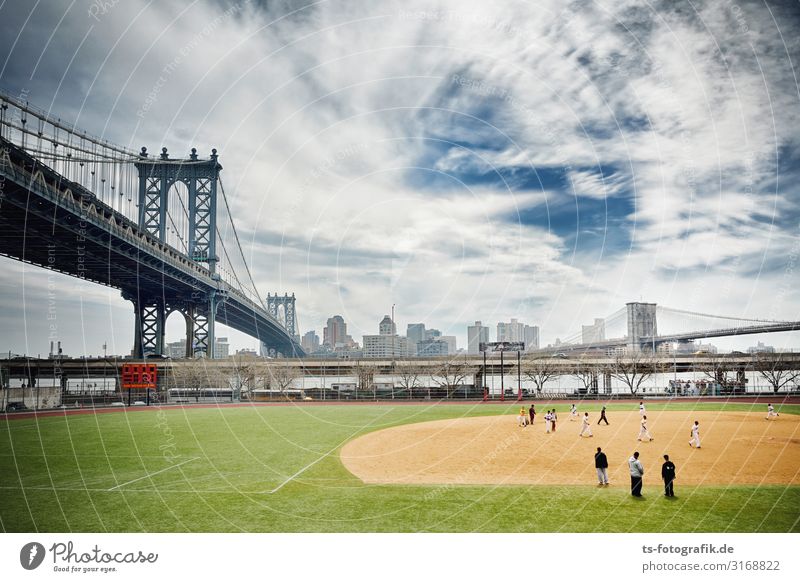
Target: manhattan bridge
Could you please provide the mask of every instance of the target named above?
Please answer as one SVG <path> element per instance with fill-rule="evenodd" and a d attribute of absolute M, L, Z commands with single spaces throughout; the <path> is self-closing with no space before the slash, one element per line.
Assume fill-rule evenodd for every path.
<path fill-rule="evenodd" d="M 294 294 L 260 296 L 244 256 L 221 178 L 222 167 L 215 149 L 205 158 L 193 148 L 187 158 L 171 158 L 166 147 L 154 156 L 143 147 L 138 153 L 93 136 L 15 98 L 0 93 L 0 176 L 3 182 L 0 216 L 0 254 L 116 289 L 131 303 L 136 320 L 133 356 L 163 355 L 165 348 L 165 322 L 171 312 L 180 312 L 186 320 L 186 356 L 213 356 L 215 321 L 259 339 L 271 355 L 304 356 L 298 341 Z"/>

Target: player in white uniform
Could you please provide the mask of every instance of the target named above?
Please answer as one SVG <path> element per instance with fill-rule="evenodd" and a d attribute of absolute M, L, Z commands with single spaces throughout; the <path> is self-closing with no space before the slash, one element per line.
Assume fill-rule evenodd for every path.
<path fill-rule="evenodd" d="M 774 408 L 771 402 L 768 406 L 767 416 L 766 419 L 768 420 L 772 417 L 778 417 L 779 415 L 780 414 L 776 413 Z"/>
<path fill-rule="evenodd" d="M 551 433 L 551 428 L 552 416 L 550 412 L 549 411 L 544 415 L 546 429 L 546 433 Z"/>
<path fill-rule="evenodd" d="M 579 437 L 583 437 L 585 435 L 589 437 L 594 437 L 591 430 L 588 412 L 584 414 L 583 420 L 582 427 Z"/>
<path fill-rule="evenodd" d="M 641 441 L 644 439 L 650 441 L 654 440 L 648 431 L 647 426 L 647 417 L 642 415 L 640 431 L 638 436 L 638 440 Z"/>
<path fill-rule="evenodd" d="M 690 448 L 694 444 L 697 449 L 701 448 L 701 444 L 699 432 L 699 422 L 695 421 L 693 426 L 691 428 L 691 439 L 689 442 Z"/>
<path fill-rule="evenodd" d="M 570 421 L 573 421 L 578 419 L 578 413 L 576 405 L 574 403 L 571 405 L 570 416 Z"/>
<path fill-rule="evenodd" d="M 645 407 L 642 401 L 640 401 L 639 405 L 640 417 L 644 417 L 646 413 L 645 408 Z"/>

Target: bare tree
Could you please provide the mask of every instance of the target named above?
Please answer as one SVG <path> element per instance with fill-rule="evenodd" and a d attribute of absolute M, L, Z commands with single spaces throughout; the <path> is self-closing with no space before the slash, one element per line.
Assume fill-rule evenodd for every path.
<path fill-rule="evenodd" d="M 581 367 L 581 362 L 577 362 L 576 366 L 570 375 L 578 379 L 585 389 L 587 393 L 591 393 L 595 385 L 598 374 L 596 370 Z"/>
<path fill-rule="evenodd" d="M 721 386 L 726 388 L 734 384 L 735 380 L 734 376 L 735 372 L 732 361 L 720 356 L 714 357 L 707 357 L 708 362 L 702 364 L 699 368 L 703 373 L 707 377 Z"/>
<path fill-rule="evenodd" d="M 545 383 L 558 375 L 558 370 L 554 362 L 551 359 L 543 358 L 524 361 L 522 367 L 522 375 L 528 380 L 534 383 L 537 393 L 541 393 Z"/>
<path fill-rule="evenodd" d="M 419 381 L 420 371 L 417 365 L 412 362 L 398 362 L 395 372 L 395 376 L 398 378 L 398 385 L 407 391 L 409 400 L 412 397 L 413 389 L 419 386 Z"/>
<path fill-rule="evenodd" d="M 233 372 L 233 377 L 240 392 L 240 397 L 249 398 L 252 391 L 256 388 L 258 383 L 257 364 L 252 361 L 239 358 L 234 360 L 235 366 Z"/>
<path fill-rule="evenodd" d="M 266 367 L 261 377 L 262 385 L 266 388 L 279 391 L 282 396 L 285 392 L 299 376 L 298 370 L 294 366 L 290 366 L 287 360 L 272 360 Z"/>
<path fill-rule="evenodd" d="M 456 360 L 446 360 L 436 367 L 431 375 L 432 381 L 438 386 L 446 389 L 447 398 L 450 398 L 458 387 L 463 384 L 463 382 L 470 373 L 471 369 L 466 363 L 466 361 L 460 362 Z"/>
<path fill-rule="evenodd" d="M 353 374 L 356 379 L 356 399 L 358 399 L 358 391 L 364 391 L 369 389 L 372 385 L 374 377 L 374 370 L 373 366 L 367 364 L 357 359 L 355 363 L 352 367 Z"/>
<path fill-rule="evenodd" d="M 170 373 L 171 387 L 194 392 L 195 401 L 199 401 L 200 390 L 208 386 L 208 381 L 205 367 L 202 362 L 195 361 L 189 362 L 182 362 L 178 364 L 173 363 L 170 369 Z"/>
<path fill-rule="evenodd" d="M 659 371 L 659 368 L 657 360 L 652 352 L 636 351 L 621 354 L 617 354 L 607 370 L 611 377 L 616 379 L 625 384 L 633 395 L 637 394 L 645 380 L 651 377 Z"/>
<path fill-rule="evenodd" d="M 797 380 L 800 376 L 800 371 L 794 369 L 790 369 L 786 364 L 782 364 L 780 354 L 775 357 L 768 357 L 758 356 L 754 364 L 754 370 L 772 386 L 774 392 L 776 393 L 782 388 Z"/>

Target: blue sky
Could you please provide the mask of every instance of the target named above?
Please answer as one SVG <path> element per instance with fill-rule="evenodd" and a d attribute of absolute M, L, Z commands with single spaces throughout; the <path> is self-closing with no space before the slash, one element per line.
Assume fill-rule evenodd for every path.
<path fill-rule="evenodd" d="M 747 317 L 800 319 L 796 270 L 800 215 L 800 95 L 798 75 L 800 11 L 795 3 L 576 1 L 467 3 L 463 2 L 283 2 L 105 3 L 77 1 L 69 5 L 4 3 L 0 13 L 0 87 L 108 139 L 133 148 L 220 150 L 225 184 L 260 291 L 296 292 L 301 330 L 321 329 L 328 316 L 342 314 L 355 337 L 376 332 L 378 320 L 396 303 L 399 329 L 418 320 L 465 340 L 466 325 L 477 319 L 490 324 L 513 317 L 541 327 L 544 342 L 573 334 L 579 327 L 640 298 L 677 308 Z M 113 291 L 82 286 L 59 276 L 65 306 L 63 332 L 72 352 L 99 353 L 102 334 L 117 354 L 129 351 L 133 324 L 130 307 Z M 30 353 L 45 352 L 43 304 L 49 274 L 5 260 L 0 296 L 4 328 L 13 330 L 1 348 Z M 777 345 L 798 345 L 796 333 L 767 338 Z M 237 347 L 255 343 L 231 331 Z M 176 339 L 181 323 L 170 320 L 170 339 Z"/>

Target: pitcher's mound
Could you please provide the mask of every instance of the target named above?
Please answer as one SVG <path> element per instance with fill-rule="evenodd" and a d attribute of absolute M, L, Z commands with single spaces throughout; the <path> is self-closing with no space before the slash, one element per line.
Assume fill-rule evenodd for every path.
<path fill-rule="evenodd" d="M 597 484 L 593 455 L 599 445 L 608 456 L 611 484 L 630 484 L 626 461 L 637 449 L 645 468 L 645 482 L 653 484 L 659 482 L 663 454 L 668 454 L 677 467 L 676 485 L 783 484 L 800 485 L 800 416 L 783 414 L 776 420 L 765 421 L 763 413 L 667 411 L 648 413 L 648 427 L 655 441 L 637 442 L 640 418 L 637 410 L 629 412 L 610 412 L 610 426 L 596 424 L 599 414 L 591 411 L 593 438 L 579 437 L 581 421 L 570 421 L 567 413 L 560 414 L 555 433 L 546 434 L 542 415 L 537 415 L 533 425 L 520 429 L 515 415 L 452 419 L 399 426 L 367 434 L 347 443 L 340 453 L 345 467 L 367 484 Z M 698 419 L 701 429 L 702 449 L 689 448 L 690 426 Z"/>

